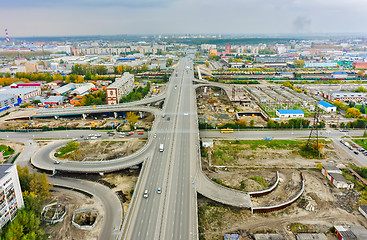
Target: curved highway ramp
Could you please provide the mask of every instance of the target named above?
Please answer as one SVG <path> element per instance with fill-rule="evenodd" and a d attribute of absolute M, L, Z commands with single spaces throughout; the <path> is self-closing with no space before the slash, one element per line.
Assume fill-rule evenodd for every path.
<path fill-rule="evenodd" d="M 215 183 L 208 178 L 202 171 L 199 171 L 197 178 L 196 183 L 197 192 L 204 196 L 208 198 L 226 205 L 243 208 L 247 208 L 252 209 L 252 204 L 250 196 L 248 193 L 228 188 Z"/>

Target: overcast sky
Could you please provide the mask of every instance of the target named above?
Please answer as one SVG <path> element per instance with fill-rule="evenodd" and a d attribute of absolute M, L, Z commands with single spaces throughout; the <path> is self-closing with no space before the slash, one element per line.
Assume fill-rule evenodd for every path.
<path fill-rule="evenodd" d="M 0 37 L 5 36 L 4 29 L 8 27 L 9 37 L 37 36 L 105 35 L 134 34 L 206 33 L 239 34 L 268 34 L 301 33 L 366 33 L 367 13 L 367 0 L 15 0 L 9 1 L 3 0 L 1 4 L 0 25 Z"/>

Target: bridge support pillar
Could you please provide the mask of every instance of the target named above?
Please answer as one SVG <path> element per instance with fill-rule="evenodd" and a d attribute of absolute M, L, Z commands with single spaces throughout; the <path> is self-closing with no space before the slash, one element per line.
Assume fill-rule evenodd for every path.
<path fill-rule="evenodd" d="M 116 119 L 118 116 L 117 112 L 114 112 L 114 118 Z"/>

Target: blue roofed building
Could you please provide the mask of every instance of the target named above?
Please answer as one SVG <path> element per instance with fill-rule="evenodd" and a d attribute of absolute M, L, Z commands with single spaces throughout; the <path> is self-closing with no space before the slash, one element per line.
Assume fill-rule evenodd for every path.
<path fill-rule="evenodd" d="M 331 112 L 336 112 L 336 106 L 333 105 L 327 102 L 323 101 L 319 101 L 318 103 L 318 107 L 323 110 L 330 113 Z"/>
<path fill-rule="evenodd" d="M 348 77 L 348 73 L 344 71 L 334 71 L 331 75 L 332 78 L 340 79 L 344 79 Z"/>
<path fill-rule="evenodd" d="M 304 113 L 302 109 L 297 109 L 289 110 L 285 109 L 281 109 L 276 111 L 276 115 L 280 118 L 302 118 L 304 117 Z"/>

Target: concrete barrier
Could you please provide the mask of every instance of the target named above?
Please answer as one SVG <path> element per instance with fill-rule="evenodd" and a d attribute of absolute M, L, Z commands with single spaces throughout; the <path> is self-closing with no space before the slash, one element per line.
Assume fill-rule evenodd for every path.
<path fill-rule="evenodd" d="M 280 210 L 285 208 L 289 206 L 300 198 L 304 191 L 304 181 L 302 173 L 301 175 L 300 173 L 302 181 L 301 184 L 301 189 L 297 195 L 293 198 L 292 199 L 281 204 L 271 206 L 259 207 L 252 207 L 251 210 L 252 213 L 265 213 Z"/>
<path fill-rule="evenodd" d="M 279 182 L 279 173 L 277 170 L 276 175 L 276 182 L 269 188 L 261 191 L 251 192 L 247 193 L 252 197 L 258 197 L 268 194 L 274 190 L 277 186 Z"/>

